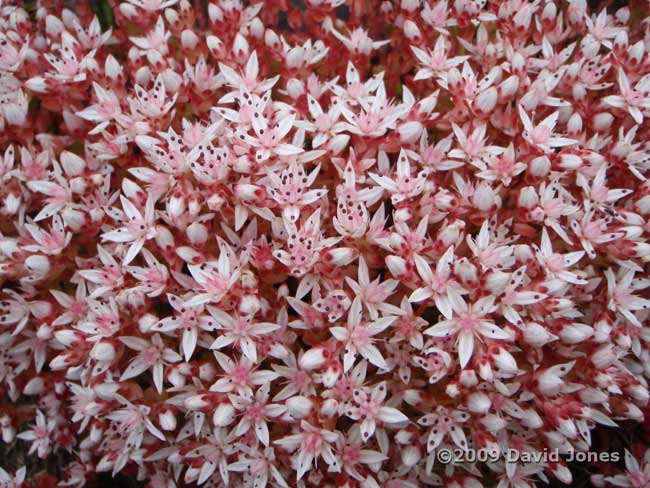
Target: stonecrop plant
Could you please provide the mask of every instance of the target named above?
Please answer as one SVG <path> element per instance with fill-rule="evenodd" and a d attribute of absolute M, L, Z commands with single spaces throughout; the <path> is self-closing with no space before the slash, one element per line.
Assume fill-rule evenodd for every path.
<path fill-rule="evenodd" d="M 545 485 L 650 487 L 650 453 L 639 436 L 650 409 L 650 13 L 647 1 L 621 6 L 574 0 L 264 0 L 0 1 L 0 11 L 0 487 L 90 487 L 112 475 L 151 488 L 201 487 L 522 488 Z M 625 437 L 619 462 L 587 465 L 590 479 L 567 460 L 579 454 L 610 452 L 604 437 Z"/>

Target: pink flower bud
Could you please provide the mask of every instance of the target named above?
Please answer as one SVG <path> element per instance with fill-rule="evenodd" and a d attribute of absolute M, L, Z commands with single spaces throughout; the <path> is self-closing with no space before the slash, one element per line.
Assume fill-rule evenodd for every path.
<path fill-rule="evenodd" d="M 158 323 L 159 319 L 154 315 L 150 313 L 142 315 L 138 322 L 138 329 L 144 334 L 149 333 L 152 329 L 152 327 Z"/>
<path fill-rule="evenodd" d="M 410 20 L 405 20 L 403 27 L 404 34 L 406 38 L 413 42 L 417 42 L 422 38 L 421 33 L 419 27 L 414 22 Z"/>
<path fill-rule="evenodd" d="M 549 24 L 553 24 L 555 22 L 557 13 L 557 6 L 553 2 L 549 2 L 544 5 L 541 17 L 542 22 Z"/>
<path fill-rule="evenodd" d="M 520 421 L 521 421 L 523 425 L 530 429 L 537 429 L 541 428 L 544 424 L 543 420 L 537 412 L 537 411 L 531 408 L 532 409 L 525 409 L 524 412 L 525 412 Z"/>
<path fill-rule="evenodd" d="M 472 197 L 472 203 L 480 211 L 486 212 L 493 208 L 494 205 L 500 205 L 500 199 L 491 186 L 486 183 L 481 183 L 476 189 Z"/>
<path fill-rule="evenodd" d="M 242 314 L 247 315 L 253 315 L 257 313 L 261 308 L 261 304 L 258 298 L 254 295 L 246 295 L 241 298 L 239 306 L 239 310 Z"/>
<path fill-rule="evenodd" d="M 325 259 L 329 262 L 337 266 L 344 266 L 348 264 L 354 260 L 356 256 L 354 249 L 350 248 L 339 248 L 326 252 Z"/>
<path fill-rule="evenodd" d="M 233 406 L 229 403 L 221 403 L 215 408 L 213 415 L 212 420 L 215 427 L 226 427 L 234 421 L 236 412 Z"/>
<path fill-rule="evenodd" d="M 465 388 L 469 388 L 473 387 L 477 385 L 479 381 L 475 371 L 472 369 L 463 369 L 460 374 L 460 382 Z"/>
<path fill-rule="evenodd" d="M 280 45 L 280 40 L 278 36 L 273 30 L 269 29 L 267 29 L 264 36 L 266 46 L 271 49 L 275 49 L 279 47 Z"/>
<path fill-rule="evenodd" d="M 406 264 L 405 260 L 400 257 L 391 255 L 385 258 L 386 265 L 390 271 L 393 276 L 398 277 L 407 274 Z"/>
<path fill-rule="evenodd" d="M 58 38 L 65 28 L 63 24 L 60 19 L 53 15 L 47 15 L 45 22 L 45 26 L 47 35 L 52 38 Z"/>
<path fill-rule="evenodd" d="M 499 96 L 503 99 L 507 99 L 513 96 L 517 92 L 519 85 L 519 77 L 515 75 L 512 75 L 505 80 L 499 84 L 498 88 Z"/>
<path fill-rule="evenodd" d="M 13 442 L 15 440 L 16 436 L 16 431 L 14 427 L 10 425 L 8 426 L 4 426 L 0 429 L 1 431 L 1 436 L 4 443 L 9 444 Z"/>
<path fill-rule="evenodd" d="M 166 19 L 168 23 L 172 26 L 177 26 L 179 23 L 180 17 L 177 11 L 173 9 L 169 8 L 167 8 L 164 12 L 165 19 Z"/>
<path fill-rule="evenodd" d="M 262 39 L 265 33 L 265 29 L 264 25 L 261 20 L 257 16 L 249 23 L 249 30 L 252 36 L 258 39 Z"/>
<path fill-rule="evenodd" d="M 39 395 L 43 392 L 45 387 L 43 379 L 40 377 L 35 377 L 30 379 L 23 389 L 23 393 L 27 395 Z"/>
<path fill-rule="evenodd" d="M 518 206 L 527 209 L 531 209 L 538 205 L 539 199 L 537 195 L 536 191 L 534 187 L 529 186 L 523 188 L 520 192 L 518 200 Z"/>
<path fill-rule="evenodd" d="M 194 395 L 185 399 L 183 403 L 184 407 L 190 410 L 198 411 L 204 409 L 210 405 L 210 404 L 203 395 Z M 215 412 L 219 411 L 218 408 Z M 214 415 L 213 420 L 214 422 Z"/>
<path fill-rule="evenodd" d="M 32 255 L 27 258 L 24 262 L 25 268 L 38 277 L 43 277 L 49 272 L 50 268 L 50 263 L 49 259 L 45 256 L 41 255 Z"/>
<path fill-rule="evenodd" d="M 461 390 L 460 387 L 457 382 L 449 382 L 445 388 L 445 394 L 451 398 L 456 398 L 461 394 Z"/>
<path fill-rule="evenodd" d="M 308 398 L 303 396 L 296 396 L 289 398 L 286 402 L 287 411 L 294 419 L 302 419 L 308 417 L 312 409 L 313 405 L 312 401 Z"/>
<path fill-rule="evenodd" d="M 202 381 L 207 382 L 213 381 L 216 376 L 216 370 L 215 366 L 211 363 L 203 363 L 199 368 L 199 377 Z"/>
<path fill-rule="evenodd" d="M 212 23 L 220 22 L 224 22 L 224 15 L 222 9 L 214 3 L 208 3 L 208 17 Z"/>
<path fill-rule="evenodd" d="M 484 114 L 489 114 L 493 111 L 496 106 L 498 98 L 498 92 L 496 87 L 492 86 L 478 95 L 475 100 L 474 103 L 475 108 L 480 112 Z"/>
<path fill-rule="evenodd" d="M 120 3 L 119 8 L 121 12 L 126 18 L 131 20 L 137 17 L 138 16 L 138 12 L 134 5 L 125 2 L 125 3 Z"/>
<path fill-rule="evenodd" d="M 422 457 L 422 454 L 419 448 L 415 446 L 406 446 L 400 453 L 402 462 L 404 466 L 411 467 L 415 466 L 419 462 Z"/>
<path fill-rule="evenodd" d="M 488 396 L 481 392 L 477 392 L 470 395 L 467 400 L 467 407 L 471 412 L 484 414 L 488 412 L 491 406 L 491 402 Z"/>
<path fill-rule="evenodd" d="M 414 142 L 419 139 L 421 133 L 423 129 L 423 127 L 421 123 L 417 121 L 411 121 L 403 124 L 398 128 L 398 132 L 400 136 L 400 140 L 402 143 L 409 144 Z"/>
<path fill-rule="evenodd" d="M 217 37 L 212 35 L 208 35 L 206 39 L 206 43 L 209 50 L 215 57 L 221 58 L 223 54 L 222 52 L 223 48 L 223 44 L 221 40 Z"/>
<path fill-rule="evenodd" d="M 309 350 L 301 357 L 299 361 L 300 367 L 306 370 L 310 370 L 317 369 L 324 365 L 326 360 L 325 352 L 322 347 L 316 347 Z"/>
<path fill-rule="evenodd" d="M 171 410 L 167 409 L 158 415 L 158 422 L 161 428 L 165 431 L 172 431 L 176 430 L 177 424 L 176 416 Z"/>
<path fill-rule="evenodd" d="M 208 231 L 206 226 L 198 222 L 194 222 L 188 226 L 186 230 L 186 234 L 190 242 L 195 246 L 203 246 L 208 238 Z"/>
<path fill-rule="evenodd" d="M 494 373 L 490 364 L 488 361 L 481 361 L 479 364 L 479 368 L 478 373 L 481 378 L 486 381 L 492 382 L 494 378 Z"/>
<path fill-rule="evenodd" d="M 9 215 L 13 215 L 17 213 L 20 207 L 21 203 L 20 196 L 12 192 L 8 193 L 3 202 L 3 213 Z"/>
<path fill-rule="evenodd" d="M 498 347 L 498 354 L 492 354 L 492 358 L 497 369 L 504 373 L 509 374 L 515 374 L 518 370 L 516 361 L 512 355 L 506 350 L 502 347 Z"/>
<path fill-rule="evenodd" d="M 614 116 L 607 112 L 602 112 L 593 116 L 592 123 L 595 130 L 604 132 L 608 130 L 611 126 L 614 120 Z"/>
<path fill-rule="evenodd" d="M 63 168 L 67 175 L 72 176 L 80 176 L 84 171 L 86 165 L 85 161 L 75 154 L 68 151 L 63 151 L 60 156 L 60 161 Z"/>
<path fill-rule="evenodd" d="M 339 406 L 338 401 L 332 398 L 324 401 L 321 405 L 320 411 L 320 415 L 324 417 L 332 417 L 338 414 Z"/>
<path fill-rule="evenodd" d="M 563 326 L 559 332 L 559 336 L 564 343 L 573 344 L 577 344 L 584 341 L 593 335 L 594 331 L 591 327 L 585 324 L 574 323 L 572 324 L 568 324 Z"/>
<path fill-rule="evenodd" d="M 181 32 L 181 42 L 182 46 L 186 49 L 191 50 L 195 49 L 198 44 L 200 40 L 198 36 L 191 30 L 186 29 Z"/>
<path fill-rule="evenodd" d="M 113 345 L 108 342 L 100 341 L 95 344 L 90 352 L 90 357 L 97 361 L 106 362 L 112 362 L 115 357 L 115 349 Z"/>
<path fill-rule="evenodd" d="M 464 257 L 458 260 L 457 260 L 454 266 L 454 271 L 458 276 L 464 283 L 476 283 L 478 280 L 478 269 L 466 258 Z"/>
<path fill-rule="evenodd" d="M 333 388 L 337 382 L 340 376 L 341 368 L 336 365 L 332 365 L 326 369 L 322 376 L 323 385 L 327 388 Z"/>
<path fill-rule="evenodd" d="M 401 0 L 400 5 L 401 9 L 406 11 L 408 12 L 412 12 L 416 10 L 420 5 L 420 0 Z"/>

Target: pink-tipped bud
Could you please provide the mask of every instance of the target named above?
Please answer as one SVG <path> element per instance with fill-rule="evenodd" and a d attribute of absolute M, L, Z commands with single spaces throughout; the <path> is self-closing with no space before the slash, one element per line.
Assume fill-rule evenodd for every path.
<path fill-rule="evenodd" d="M 446 395 L 450 397 L 451 398 L 456 398 L 460 395 L 461 391 L 461 389 L 458 383 L 454 381 L 451 381 L 446 385 L 445 390 Z"/>
<path fill-rule="evenodd" d="M 619 8 L 614 15 L 615 18 L 618 23 L 622 24 L 626 24 L 630 21 L 631 12 L 628 6 L 624 6 L 624 7 Z"/>
<path fill-rule="evenodd" d="M 474 102 L 475 108 L 480 112 L 484 114 L 489 114 L 493 111 L 496 106 L 498 98 L 498 92 L 496 87 L 492 86 L 480 93 L 476 98 Z"/>
<path fill-rule="evenodd" d="M 23 393 L 26 395 L 39 395 L 43 392 L 45 387 L 43 379 L 40 377 L 35 377 L 30 379 L 27 383 L 23 389 Z"/>
<path fill-rule="evenodd" d="M 332 250 L 328 251 L 325 255 L 325 259 L 332 264 L 339 266 L 345 266 L 350 263 L 356 258 L 356 254 L 354 248 L 339 248 Z"/>
<path fill-rule="evenodd" d="M 494 378 L 494 373 L 492 367 L 488 361 L 480 361 L 478 373 L 481 378 L 486 381 L 492 382 Z"/>
<path fill-rule="evenodd" d="M 544 425 L 544 422 L 540 416 L 537 411 L 531 408 L 532 409 L 525 410 L 524 414 L 520 420 L 522 423 L 524 425 L 530 429 L 537 429 Z"/>
<path fill-rule="evenodd" d="M 450 91 L 454 92 L 459 90 L 462 84 L 463 80 L 460 72 L 457 68 L 453 68 L 447 72 L 447 83 Z"/>
<path fill-rule="evenodd" d="M 179 26 L 180 17 L 179 13 L 175 10 L 171 8 L 167 8 L 164 12 L 165 19 L 166 19 L 170 26 L 175 27 Z"/>
<path fill-rule="evenodd" d="M 224 16 L 222 9 L 214 3 L 208 3 L 208 17 L 212 23 L 219 22 L 223 22 Z"/>
<path fill-rule="evenodd" d="M 306 352 L 300 359 L 299 364 L 302 369 L 309 370 L 307 371 L 317 369 L 321 367 L 325 364 L 327 358 L 326 357 L 324 348 L 320 347 L 314 347 Z"/>
<path fill-rule="evenodd" d="M 208 48 L 212 55 L 214 55 L 217 59 L 221 59 L 223 56 L 223 49 L 224 47 L 222 41 L 217 37 L 212 35 L 208 35 L 206 39 L 206 43 Z"/>
<path fill-rule="evenodd" d="M 644 56 L 645 52 L 645 48 L 644 41 L 641 40 L 634 44 L 629 50 L 630 61 L 634 64 L 640 64 Z"/>
<path fill-rule="evenodd" d="M 158 415 L 158 422 L 161 428 L 166 431 L 174 431 L 177 426 L 177 421 L 176 416 L 172 410 L 168 409 Z"/>
<path fill-rule="evenodd" d="M 3 426 L 1 429 L 2 439 L 4 443 L 9 444 L 13 442 L 15 440 L 16 436 L 16 430 L 13 426 L 9 425 L 7 426 Z"/>
<path fill-rule="evenodd" d="M 592 125 L 595 130 L 604 132 L 609 130 L 614 120 L 614 116 L 608 112 L 603 112 L 595 115 L 592 119 Z"/>
<path fill-rule="evenodd" d="M 402 257 L 390 255 L 385 258 L 386 265 L 391 273 L 394 277 L 398 277 L 407 274 L 407 269 L 406 262 Z"/>
<path fill-rule="evenodd" d="M 184 407 L 190 410 L 198 411 L 206 408 L 211 405 L 207 400 L 204 395 L 195 395 L 189 397 L 185 399 L 183 403 Z"/>
<path fill-rule="evenodd" d="M 541 15 L 541 21 L 545 24 L 550 25 L 555 23 L 557 12 L 557 7 L 555 3 L 551 2 L 547 2 L 545 5 Z"/>
<path fill-rule="evenodd" d="M 465 283 L 474 283 L 478 282 L 478 271 L 475 265 L 470 262 L 465 256 L 457 261 L 454 266 L 454 271 L 459 278 Z"/>
<path fill-rule="evenodd" d="M 579 113 L 576 112 L 572 114 L 567 123 L 567 128 L 569 135 L 574 136 L 579 134 L 582 132 L 583 126 L 582 118 Z"/>
<path fill-rule="evenodd" d="M 411 467 L 415 466 L 419 462 L 422 457 L 422 454 L 419 448 L 415 446 L 408 446 L 401 451 L 401 459 L 404 466 Z"/>
<path fill-rule="evenodd" d="M 519 85 L 519 77 L 515 75 L 512 75 L 505 80 L 499 84 L 498 89 L 500 99 L 507 99 L 513 96 L 517 92 Z"/>
<path fill-rule="evenodd" d="M 485 393 L 481 392 L 472 393 L 468 398 L 467 403 L 468 409 L 472 412 L 477 413 L 484 414 L 488 412 L 491 406 L 491 402 L 489 398 Z"/>
<path fill-rule="evenodd" d="M 145 334 L 150 332 L 152 328 L 159 320 L 156 316 L 150 313 L 147 313 L 140 317 L 138 321 L 138 327 L 141 333 Z"/>
<path fill-rule="evenodd" d="M 498 347 L 498 353 L 492 354 L 492 358 L 496 367 L 500 372 L 508 374 L 513 374 L 518 371 L 517 364 L 515 358 L 506 350 L 502 347 Z"/>
<path fill-rule="evenodd" d="M 186 232 L 188 239 L 193 246 L 199 247 L 204 245 L 208 238 L 208 230 L 206 226 L 198 222 L 194 222 L 187 227 Z"/>
<path fill-rule="evenodd" d="M 213 381 L 216 377 L 217 372 L 214 364 L 207 362 L 202 364 L 199 368 L 199 378 L 205 382 L 209 382 Z"/>
<path fill-rule="evenodd" d="M 212 419 L 213 423 L 215 427 L 225 427 L 231 424 L 235 419 L 236 412 L 232 404 L 228 403 L 220 403 L 214 411 Z"/>
<path fill-rule="evenodd" d="M 306 418 L 310 414 L 313 407 L 313 402 L 309 398 L 302 396 L 295 396 L 290 398 L 286 402 L 287 411 L 294 419 L 301 419 Z"/>
<path fill-rule="evenodd" d="M 47 15 L 45 22 L 46 33 L 49 37 L 54 38 L 58 38 L 65 28 L 64 24 L 63 24 L 59 18 L 53 15 Z"/>
<path fill-rule="evenodd" d="M 50 268 L 50 261 L 46 256 L 42 255 L 32 255 L 27 258 L 24 263 L 25 268 L 32 273 L 37 277 L 44 277 L 49 272 Z"/>
<path fill-rule="evenodd" d="M 241 298 L 239 306 L 239 310 L 242 314 L 247 315 L 253 315 L 259 311 L 261 307 L 261 303 L 257 296 L 253 295 L 246 295 Z"/>
<path fill-rule="evenodd" d="M 487 212 L 495 206 L 500 206 L 500 198 L 488 183 L 482 182 L 477 187 L 472 197 L 472 203 L 479 211 Z"/>
<path fill-rule="evenodd" d="M 249 24 L 249 31 L 251 35 L 257 39 L 263 39 L 265 32 L 265 28 L 262 22 L 259 17 L 255 17 Z"/>
<path fill-rule="evenodd" d="M 280 39 L 276 33 L 272 29 L 267 29 L 264 35 L 264 40 L 267 47 L 271 49 L 275 49 L 279 48 L 281 44 Z"/>
<path fill-rule="evenodd" d="M 95 343 L 89 354 L 90 357 L 96 361 L 104 362 L 108 363 L 113 361 L 115 358 L 116 352 L 114 347 L 111 343 L 103 341 Z"/>
<path fill-rule="evenodd" d="M 341 368 L 337 364 L 333 364 L 325 370 L 322 376 L 323 385 L 327 388 L 333 388 L 336 384 L 339 379 L 341 372 Z"/>
<path fill-rule="evenodd" d="M 185 29 L 181 34 L 181 43 L 184 49 L 191 50 L 196 48 L 200 40 L 198 36 L 191 30 Z"/>
<path fill-rule="evenodd" d="M 168 198 L 166 206 L 166 210 L 169 216 L 174 220 L 179 218 L 185 212 L 186 208 L 186 202 L 184 197 L 175 195 Z"/>
<path fill-rule="evenodd" d="M 569 344 L 578 344 L 584 341 L 593 335 L 594 331 L 593 328 L 585 324 L 575 323 L 564 325 L 559 332 L 559 336 L 564 343 Z"/>
<path fill-rule="evenodd" d="M 423 37 L 420 30 L 416 23 L 410 20 L 406 20 L 403 25 L 403 31 L 406 38 L 413 42 L 418 42 Z"/>
<path fill-rule="evenodd" d="M 139 15 L 137 10 L 134 5 L 124 2 L 119 5 L 119 8 L 121 12 L 127 19 L 132 20 L 136 18 Z"/>
<path fill-rule="evenodd" d="M 476 372 L 472 369 L 465 369 L 461 371 L 459 380 L 462 386 L 466 388 L 471 388 L 477 385 L 479 381 Z"/>
<path fill-rule="evenodd" d="M 9 192 L 3 201 L 3 205 L 2 212 L 8 215 L 13 215 L 17 213 L 20 207 L 21 203 L 21 198 L 15 192 Z"/>
<path fill-rule="evenodd" d="M 423 129 L 423 127 L 421 123 L 417 121 L 411 121 L 403 124 L 399 126 L 398 131 L 400 138 L 401 143 L 409 144 L 418 140 Z"/>
<path fill-rule="evenodd" d="M 339 402 L 335 399 L 331 398 L 324 401 L 321 405 L 320 412 L 319 412 L 321 416 L 329 418 L 333 417 L 338 414 L 339 410 Z"/>
<path fill-rule="evenodd" d="M 534 187 L 528 186 L 520 190 L 518 201 L 518 206 L 527 209 L 531 209 L 537 206 L 539 201 L 539 198 Z"/>

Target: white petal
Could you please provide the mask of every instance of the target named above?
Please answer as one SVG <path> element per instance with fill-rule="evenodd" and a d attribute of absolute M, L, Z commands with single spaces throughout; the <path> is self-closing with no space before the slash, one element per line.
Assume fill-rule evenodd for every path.
<path fill-rule="evenodd" d="M 473 333 L 468 331 L 464 331 L 459 335 L 458 344 L 458 350 L 461 368 L 465 368 L 472 356 L 474 347 L 474 337 Z"/>

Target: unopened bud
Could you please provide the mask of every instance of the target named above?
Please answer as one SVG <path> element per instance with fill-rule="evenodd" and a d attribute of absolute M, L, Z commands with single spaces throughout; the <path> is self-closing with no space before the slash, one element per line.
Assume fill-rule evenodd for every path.
<path fill-rule="evenodd" d="M 302 396 L 296 396 L 288 399 L 286 402 L 287 411 L 293 418 L 298 419 L 306 418 L 310 413 L 312 409 L 313 405 L 311 400 L 306 397 Z"/>

